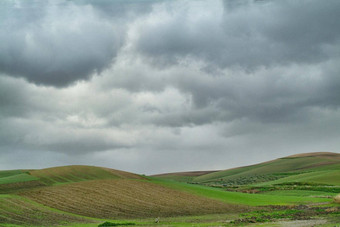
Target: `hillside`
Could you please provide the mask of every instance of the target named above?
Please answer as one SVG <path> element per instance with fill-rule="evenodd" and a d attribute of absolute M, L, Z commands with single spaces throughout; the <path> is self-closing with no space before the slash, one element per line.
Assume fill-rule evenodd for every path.
<path fill-rule="evenodd" d="M 184 215 L 220 213 L 241 210 L 237 206 L 224 203 L 166 187 L 146 181 L 140 181 L 125 179 L 119 180 L 100 180 L 74 183 L 52 187 L 48 187 L 22 193 L 20 195 L 42 204 L 48 206 L 64 211 L 89 217 L 102 218 L 117 218 L 160 217 Z"/>
<path fill-rule="evenodd" d="M 0 193 L 16 191 L 29 189 L 38 187 L 69 183 L 92 180 L 105 179 L 144 179 L 142 176 L 135 174 L 118 170 L 100 167 L 90 166 L 72 165 L 74 166 L 67 166 L 55 167 L 37 170 L 18 170 L 0 171 Z"/>
<path fill-rule="evenodd" d="M 244 185 L 264 183 L 267 185 L 271 185 L 296 182 L 335 185 L 340 185 L 340 154 L 327 152 L 319 152 L 315 153 L 309 153 L 294 155 L 254 165 L 230 169 L 204 174 L 190 178 L 187 182 L 209 185 L 218 185 L 225 186 Z M 177 173 L 171 173 L 167 174 L 159 175 L 156 177 L 165 178 L 170 178 L 175 179 L 178 177 Z M 180 176 L 186 175 L 183 172 Z"/>
<path fill-rule="evenodd" d="M 204 226 L 219 226 L 226 221 L 244 217 L 249 212 L 269 212 L 273 209 L 282 213 L 280 218 L 291 217 L 289 212 L 293 208 L 298 207 L 296 213 L 307 212 L 306 218 L 317 215 L 337 215 L 338 208 L 326 212 L 327 206 L 337 206 L 333 199 L 340 192 L 339 181 L 340 164 L 339 154 L 331 153 L 312 153 L 286 157 L 255 165 L 220 171 L 202 171 L 162 174 L 151 177 L 147 177 L 132 173 L 106 168 L 90 166 L 65 166 L 36 170 L 12 170 L 0 171 L 0 226 L 51 226 L 55 225 L 80 226 L 95 226 L 108 220 L 117 225 L 123 224 L 158 225 L 153 221 L 159 217 L 168 221 L 166 225 L 190 226 L 194 223 L 200 223 Z M 326 207 L 320 208 L 317 213 L 304 209 L 321 204 Z M 263 213 L 266 218 L 273 214 Z M 299 215 L 293 218 L 301 218 Z M 181 222 L 177 222 L 181 216 Z"/>
<path fill-rule="evenodd" d="M 231 205 L 227 203 L 158 184 L 149 179 L 139 175 L 127 172 L 106 168 L 90 166 L 63 166 L 37 170 L 20 170 L 0 171 L 0 223 L 20 225 L 38 225 L 49 226 L 64 223 L 98 223 L 98 218 L 113 219 L 122 218 L 161 217 L 185 215 L 196 215 L 237 212 L 246 209 L 240 205 Z"/>
<path fill-rule="evenodd" d="M 193 180 L 196 177 L 204 175 L 211 173 L 218 172 L 216 171 L 193 171 L 189 172 L 184 172 L 168 173 L 152 175 L 152 177 L 162 178 L 165 179 L 174 180 L 182 182 L 189 182 Z"/>
<path fill-rule="evenodd" d="M 77 165 L 75 166 L 67 166 L 48 168 L 46 169 L 29 171 L 28 174 L 37 178 L 42 182 L 48 185 L 51 185 L 60 183 L 77 182 L 90 180 L 107 179 L 144 179 L 139 175 L 122 171 L 106 168 L 90 166 L 81 166 Z"/>

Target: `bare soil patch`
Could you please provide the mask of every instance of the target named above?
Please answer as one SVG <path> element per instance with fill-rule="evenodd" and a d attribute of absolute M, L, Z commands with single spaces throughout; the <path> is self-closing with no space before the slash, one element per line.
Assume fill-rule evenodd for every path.
<path fill-rule="evenodd" d="M 244 209 L 244 207 L 226 204 L 215 200 L 204 198 L 184 192 L 172 189 L 145 181 L 120 179 L 113 180 L 99 180 L 83 182 L 43 188 L 23 193 L 22 195 L 42 204 L 61 210 L 89 217 L 104 218 L 124 218 L 147 217 L 162 217 L 187 215 L 214 214 L 228 212 L 237 212 Z"/>

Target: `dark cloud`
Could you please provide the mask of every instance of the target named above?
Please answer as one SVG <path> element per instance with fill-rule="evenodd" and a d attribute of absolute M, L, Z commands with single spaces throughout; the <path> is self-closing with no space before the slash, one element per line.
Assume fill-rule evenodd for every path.
<path fill-rule="evenodd" d="M 124 32 L 115 21 L 109 21 L 103 17 L 90 5 L 76 5 L 71 2 L 62 4 L 53 4 L 43 3 L 39 4 L 34 1 L 30 7 L 30 3 L 23 1 L 8 3 L 2 10 L 0 29 L 0 71 L 13 76 L 23 77 L 32 82 L 39 84 L 43 84 L 57 86 L 64 86 L 78 80 L 88 79 L 92 73 L 99 73 L 111 64 L 121 45 L 124 37 Z"/>
<path fill-rule="evenodd" d="M 250 164 L 295 153 L 319 151 L 338 151 L 340 147 L 338 136 L 339 132 L 340 81 L 339 76 L 340 49 L 339 28 L 340 5 L 338 1 L 266 1 L 237 0 L 189 1 L 110 1 L 102 0 L 62 1 L 3 1 L 0 5 L 0 168 L 34 168 L 68 164 L 85 164 L 105 166 L 143 173 L 204 169 L 218 169 Z M 44 163 L 36 162 L 43 157 Z"/>
<path fill-rule="evenodd" d="M 334 47 L 338 46 L 340 42 L 339 22 L 340 8 L 340 1 L 332 0 L 326 3 L 314 0 L 307 3 L 303 1 L 267 1 L 263 2 L 241 1 L 236 4 L 235 1 L 224 1 L 225 10 L 219 10 L 219 1 L 214 1 L 210 6 L 200 2 L 189 2 L 190 8 L 184 8 L 176 5 L 171 7 L 159 7 L 154 14 L 141 23 L 140 33 L 136 45 L 136 50 L 147 56 L 157 65 L 177 64 L 187 57 L 205 61 L 222 68 L 231 67 L 245 67 L 249 69 L 260 66 L 278 65 L 296 63 L 313 63 L 322 61 L 339 54 L 331 52 L 327 46 Z M 156 15 L 160 19 L 156 21 L 151 19 Z"/>

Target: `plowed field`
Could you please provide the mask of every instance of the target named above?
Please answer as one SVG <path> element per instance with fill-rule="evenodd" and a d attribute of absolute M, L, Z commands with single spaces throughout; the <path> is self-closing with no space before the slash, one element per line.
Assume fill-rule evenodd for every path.
<path fill-rule="evenodd" d="M 24 192 L 21 194 L 39 203 L 61 210 L 89 217 L 104 218 L 122 218 L 145 217 L 160 217 L 181 215 L 204 214 L 208 214 L 239 211 L 244 208 L 236 205 L 229 205 L 215 200 L 204 198 L 187 193 L 179 191 L 145 181 L 138 180 L 118 179 L 112 179 L 108 180 L 98 180 L 82 182 L 42 188 L 31 191 Z"/>

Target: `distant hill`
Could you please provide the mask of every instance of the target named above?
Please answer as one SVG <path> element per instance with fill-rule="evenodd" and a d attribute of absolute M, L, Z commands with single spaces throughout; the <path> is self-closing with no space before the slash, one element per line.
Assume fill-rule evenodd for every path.
<path fill-rule="evenodd" d="M 182 182 L 187 182 L 191 181 L 196 177 L 204 175 L 211 173 L 217 172 L 217 170 L 213 171 L 198 171 L 182 172 L 168 173 L 152 175 L 152 177 L 164 178 L 165 179 L 174 180 Z"/>
<path fill-rule="evenodd" d="M 277 159 L 259 164 L 230 169 L 203 174 L 189 178 L 187 178 L 188 182 L 213 185 L 222 185 L 229 186 L 233 185 L 258 184 L 264 184 L 268 185 L 297 182 L 336 185 L 340 185 L 340 154 L 328 152 L 318 152 L 314 153 L 307 153 L 294 155 Z M 166 174 L 160 175 L 156 177 L 172 179 L 180 178 L 181 181 L 185 180 L 185 173 L 170 173 Z"/>
<path fill-rule="evenodd" d="M 123 179 L 144 179 L 139 175 L 135 174 L 118 170 L 100 167 L 90 166 L 72 165 L 74 166 L 66 166 L 56 167 L 38 170 L 34 170 L 27 172 L 32 176 L 37 177 L 38 179 L 46 184 L 54 184 L 72 182 L 77 182 L 89 180 L 108 179 L 114 179 L 118 178 Z"/>

